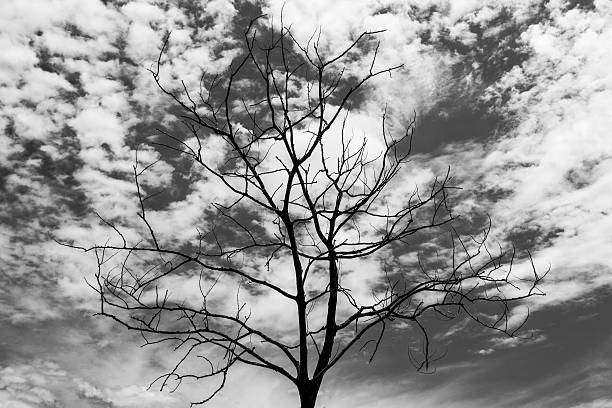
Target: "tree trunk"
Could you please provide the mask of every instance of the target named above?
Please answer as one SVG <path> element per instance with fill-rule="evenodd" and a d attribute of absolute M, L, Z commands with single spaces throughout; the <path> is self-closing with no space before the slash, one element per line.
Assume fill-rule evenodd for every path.
<path fill-rule="evenodd" d="M 300 408 L 315 408 L 316 398 L 318 396 L 314 393 L 306 393 L 304 394 L 300 394 Z"/>
<path fill-rule="evenodd" d="M 315 408 L 316 401 L 318 394 L 321 382 L 319 381 L 316 382 L 310 381 L 303 386 L 299 388 L 300 404 L 300 408 Z"/>

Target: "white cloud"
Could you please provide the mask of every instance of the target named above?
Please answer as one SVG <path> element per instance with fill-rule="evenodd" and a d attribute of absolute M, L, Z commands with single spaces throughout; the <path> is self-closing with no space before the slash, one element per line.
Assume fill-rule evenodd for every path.
<path fill-rule="evenodd" d="M 110 146 L 111 151 L 116 154 L 121 152 L 124 144 L 124 140 L 125 130 L 118 118 L 110 112 L 103 109 L 95 108 L 82 110 L 70 123 L 80 137 L 83 148 L 98 147 L 104 143 Z M 98 167 L 96 162 L 92 166 Z"/>
<path fill-rule="evenodd" d="M 62 381 L 66 375 L 66 372 L 59 370 L 56 364 L 48 362 L 35 362 L 33 366 L 25 364 L 6 367 L 0 370 L 0 406 L 9 408 L 16 407 L 42 407 L 51 405 L 56 403 L 57 399 L 56 394 L 58 383 Z"/>
<path fill-rule="evenodd" d="M 533 48 L 535 55 L 500 81 L 499 88 L 512 93 L 506 109 L 519 113 L 520 123 L 516 131 L 496 144 L 484 161 L 484 185 L 497 186 L 511 192 L 510 197 L 493 204 L 492 216 L 506 231 L 521 225 L 539 226 L 542 234 L 557 231 L 536 253 L 535 260 L 542 269 L 548 263 L 553 265 L 547 286 L 549 297 L 538 299 L 538 303 L 556 303 L 574 298 L 598 286 L 611 284 L 612 268 L 606 250 L 612 243 L 609 236 L 602 232 L 609 229 L 612 197 L 609 191 L 612 150 L 606 136 L 612 124 L 612 120 L 606 112 L 612 95 L 612 76 L 606 67 L 612 59 L 612 54 L 608 48 L 599 46 L 612 40 L 609 14 L 600 8 L 592 12 L 579 11 L 561 12 L 558 5 L 551 5 L 552 21 L 534 25 L 522 36 Z M 528 83 L 527 91 L 518 89 Z"/>
<path fill-rule="evenodd" d="M 508 349 L 523 346 L 531 345 L 543 342 L 547 340 L 547 338 L 544 334 L 537 330 L 531 330 L 518 333 L 514 336 L 499 336 L 488 339 L 489 347 L 474 351 L 475 354 L 484 355 L 488 355 L 500 350 Z"/>
<path fill-rule="evenodd" d="M 590 402 L 582 403 L 575 405 L 574 405 L 570 408 L 606 408 L 612 406 L 612 399 L 604 398 L 600 398 Z"/>
<path fill-rule="evenodd" d="M 153 390 L 149 390 L 147 386 L 127 385 L 104 388 L 99 387 L 82 378 L 75 376 L 60 368 L 59 363 L 41 360 L 35 360 L 28 363 L 13 365 L 5 367 L 0 370 L 0 406 L 4 408 L 24 407 L 33 408 L 54 406 L 66 403 L 78 404 L 85 407 L 96 406 L 101 402 L 119 407 L 134 408 L 141 407 L 143 403 L 152 407 L 174 407 L 179 406 L 179 400 L 171 395 Z"/>
<path fill-rule="evenodd" d="M 14 40 L 5 35 L 0 36 L 0 44 L 5 51 L 2 55 L 1 59 L 3 70 L 3 74 L 8 74 L 2 76 L 2 80 L 3 84 L 7 84 L 13 78 L 18 74 L 20 69 L 34 65 L 38 60 L 34 51 L 28 47 L 21 44 L 16 44 Z"/>

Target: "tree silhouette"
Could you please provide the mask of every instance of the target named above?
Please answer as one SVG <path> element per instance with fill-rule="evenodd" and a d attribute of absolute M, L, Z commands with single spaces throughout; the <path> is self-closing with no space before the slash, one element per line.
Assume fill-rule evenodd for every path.
<path fill-rule="evenodd" d="M 512 303 L 541 293 L 537 288 L 543 277 L 533 268 L 528 276 L 512 276 L 513 250 L 491 252 L 485 243 L 490 225 L 478 236 L 462 236 L 456 231 L 449 196 L 454 188 L 449 172 L 402 197 L 393 196 L 399 172 L 408 164 L 416 114 L 398 134 L 396 120 L 391 124 L 392 108 L 381 109 L 380 135 L 359 138 L 350 131 L 350 110 L 366 95 L 368 81 L 398 71 L 402 66 L 378 68 L 378 31 L 363 32 L 337 54 L 329 55 L 315 33 L 305 45 L 297 41 L 288 26 L 258 34 L 256 18 L 244 33 L 244 49 L 222 76 L 204 72 L 197 93 L 181 80 L 178 90 L 162 83 L 160 72 L 169 42 L 166 37 L 156 65 L 150 70 L 160 90 L 170 97 L 187 132 L 163 131 L 153 145 L 190 161 L 225 190 L 224 200 L 201 210 L 208 220 L 206 231 L 199 231 L 196 242 L 165 241 L 156 231 L 148 205 L 152 195 L 141 176 L 151 167 L 136 160 L 134 171 L 140 221 L 147 231 L 136 243 L 115 220 L 99 218 L 117 233 L 117 240 L 89 247 L 69 245 L 95 254 L 99 264 L 92 287 L 99 293 L 100 309 L 98 313 L 142 334 L 147 344 L 166 344 L 181 354 L 173 368 L 153 382 L 174 389 L 187 379 L 210 379 L 216 387 L 193 405 L 206 403 L 223 388 L 230 368 L 238 363 L 268 369 L 290 380 L 297 388 L 302 408 L 313 408 L 325 375 L 356 347 L 369 348 L 371 361 L 388 329 L 407 331 L 412 359 L 418 370 L 428 370 L 435 357 L 423 319 L 432 315 L 448 319 L 462 315 L 484 326 L 513 336 L 521 325 L 509 322 Z M 247 300 L 264 296 L 284 308 L 290 303 L 296 327 L 280 327 L 253 313 Z M 368 297 L 356 294 L 362 288 L 349 286 L 348 277 L 357 260 L 365 267 L 373 262 L 384 272 L 372 271 Z M 169 289 L 171 279 L 190 279 L 198 285 L 198 300 L 180 298 Z M 411 268 L 399 262 L 396 254 L 421 248 L 421 255 Z M 221 301 L 213 293 L 220 288 L 234 287 L 233 301 Z M 209 158 L 212 137 L 223 146 L 220 160 Z M 431 248 L 439 248 L 445 236 L 447 246 L 437 258 Z"/>

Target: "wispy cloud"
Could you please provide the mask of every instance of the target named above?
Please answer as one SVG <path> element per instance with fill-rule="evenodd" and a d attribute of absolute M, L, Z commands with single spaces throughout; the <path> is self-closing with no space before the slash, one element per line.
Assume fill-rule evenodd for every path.
<path fill-rule="evenodd" d="M 547 339 L 546 336 L 537 330 L 524 331 L 519 335 L 512 337 L 505 336 L 501 337 L 493 337 L 488 340 L 489 347 L 475 351 L 476 354 L 487 355 L 499 350 L 514 348 L 523 345 L 530 345 L 543 342 Z"/>

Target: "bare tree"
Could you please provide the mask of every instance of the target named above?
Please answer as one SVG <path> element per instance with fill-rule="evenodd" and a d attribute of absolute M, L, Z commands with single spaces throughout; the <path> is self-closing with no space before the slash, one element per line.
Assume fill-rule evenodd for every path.
<path fill-rule="evenodd" d="M 512 277 L 513 251 L 490 251 L 485 242 L 490 226 L 479 236 L 462 236 L 453 228 L 455 217 L 448 200 L 453 187 L 449 173 L 399 199 L 401 206 L 389 203 L 395 177 L 408 162 L 415 123 L 415 116 L 399 134 L 390 123 L 391 108 L 381 109 L 380 146 L 372 148 L 365 140 L 351 135 L 349 110 L 367 90 L 368 80 L 398 71 L 402 66 L 377 67 L 378 44 L 375 39 L 379 31 L 363 32 L 335 56 L 323 50 L 317 34 L 304 44 L 297 41 L 288 27 L 257 34 L 255 19 L 244 33 L 244 51 L 221 76 L 203 73 L 197 93 L 182 82 L 179 90 L 162 84 L 160 70 L 168 44 L 167 37 L 156 65 L 151 71 L 155 82 L 180 110 L 179 116 L 187 132 L 160 130 L 162 136 L 153 143 L 189 160 L 210 179 L 219 182 L 230 199 L 203 210 L 209 220 L 207 230 L 198 233 L 197 242 L 166 242 L 156 231 L 148 203 L 152 193 L 141 179 L 150 164 L 135 163 L 134 176 L 140 210 L 138 216 L 147 233 L 137 242 L 131 242 L 117 220 L 99 218 L 116 232 L 119 241 L 87 247 L 71 246 L 95 253 L 99 265 L 92 287 L 99 293 L 100 314 L 142 334 L 147 344 L 169 343 L 180 356 L 172 369 L 153 382 L 176 389 L 185 379 L 211 379 L 216 387 L 195 405 L 206 403 L 223 388 L 230 368 L 238 363 L 269 369 L 296 385 L 302 408 L 313 408 L 324 377 L 352 348 L 369 347 L 372 360 L 387 330 L 402 328 L 410 335 L 413 360 L 419 370 L 428 370 L 434 355 L 424 320 L 428 314 L 448 319 L 461 315 L 487 327 L 513 336 L 520 326 L 509 322 L 512 304 L 539 293 L 538 286 L 542 279 L 533 266 L 529 276 Z M 256 320 L 243 296 L 271 296 L 283 304 L 292 303 L 296 327 L 284 331 Z M 356 260 L 372 261 L 382 266 L 384 277 L 374 280 L 368 302 L 354 294 L 356 288 L 343 285 L 344 266 Z M 447 246 L 442 257 L 431 259 L 424 249 L 415 267 L 410 268 L 396 261 L 398 252 L 419 249 L 418 242 L 429 241 L 438 249 L 444 230 Z M 198 276 L 200 301 L 176 298 L 168 288 L 167 279 Z M 237 287 L 232 309 L 214 302 L 212 294 L 220 281 L 231 282 Z M 209 137 L 223 142 L 225 155 L 219 163 L 206 158 Z M 290 260 L 288 270 L 278 271 L 278 259 Z M 271 278 L 280 274 L 293 283 L 290 287 Z M 193 361 L 202 361 L 204 366 L 194 367 Z"/>

